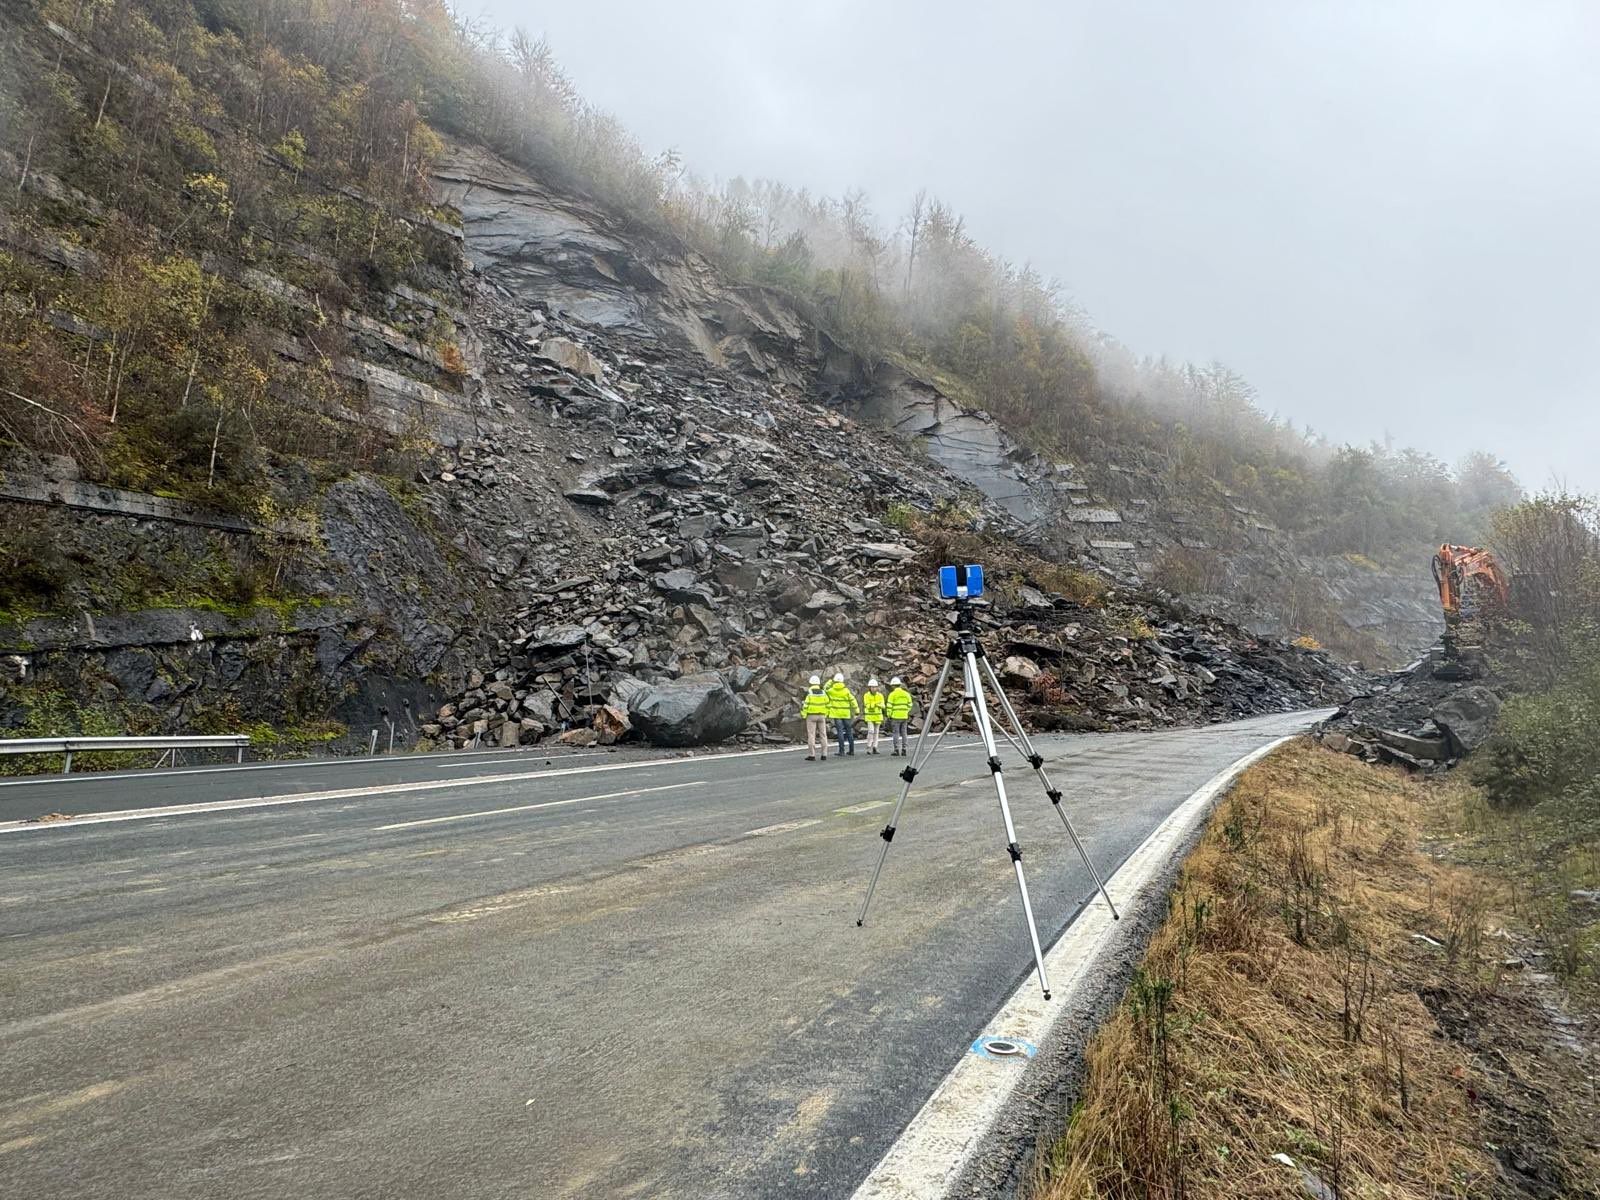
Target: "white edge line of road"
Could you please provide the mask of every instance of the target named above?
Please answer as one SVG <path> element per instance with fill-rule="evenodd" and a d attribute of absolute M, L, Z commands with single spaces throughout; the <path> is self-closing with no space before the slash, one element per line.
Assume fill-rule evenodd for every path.
<path fill-rule="evenodd" d="M 933 1200 L 946 1197 L 989 1134 L 1026 1069 L 1029 1059 L 987 1059 L 967 1052 L 942 1082 L 856 1191 L 852 1200 Z M 1075 1010 L 1101 945 L 1112 929 L 1111 917 L 1097 895 L 1093 897 L 1078 917 L 1062 934 L 1045 957 L 1055 1000 L 1044 1000 L 1032 971 L 989 1022 L 984 1036 L 1020 1039 L 1043 1047 L 1056 1020 Z M 1174 809 L 1107 881 L 1107 889 L 1126 919 L 1148 896 L 1153 880 L 1161 876 L 1197 825 L 1206 817 L 1216 799 L 1250 766 L 1299 735 L 1293 734 L 1278 738 L 1232 763 Z"/>
<path fill-rule="evenodd" d="M 392 794 L 402 794 L 617 771 L 720 761 L 740 761 L 754 757 L 795 752 L 803 747 L 788 746 L 729 754 L 701 755 L 569 768 L 551 768 L 528 772 L 494 774 L 390 784 L 378 784 L 313 792 L 242 798 L 183 805 L 171 805 L 78 815 L 57 822 L 23 821 L 0 822 L 0 834 L 77 828 L 89 825 L 340 800 Z"/>

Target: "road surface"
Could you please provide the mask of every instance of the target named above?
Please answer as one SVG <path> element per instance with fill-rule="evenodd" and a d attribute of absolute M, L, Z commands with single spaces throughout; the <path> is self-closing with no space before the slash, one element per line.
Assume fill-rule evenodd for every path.
<path fill-rule="evenodd" d="M 976 744 L 942 749 L 914 789 L 866 928 L 853 923 L 903 761 L 885 756 L 810 764 L 791 751 L 646 762 L 621 756 L 476 756 L 52 781 L 0 787 L 0 817 L 300 797 L 300 802 L 0 831 L 0 1195 L 32 1198 L 341 1197 L 848 1197 L 1032 964 L 991 784 Z M 1111 872 L 1178 803 L 1231 761 L 1310 720 L 1305 713 L 1187 731 L 1051 737 L 1040 742 L 1101 871 Z M 1036 912 L 1047 943 L 1068 923 L 1092 887 L 1030 775 L 1007 769 Z"/>

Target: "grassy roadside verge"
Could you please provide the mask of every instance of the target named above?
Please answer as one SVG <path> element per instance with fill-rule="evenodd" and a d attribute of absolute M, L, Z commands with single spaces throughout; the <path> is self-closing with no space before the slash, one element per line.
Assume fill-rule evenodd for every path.
<path fill-rule="evenodd" d="M 1600 1113 L 1591 1048 L 1541 983 L 1522 970 L 1498 927 L 1506 893 L 1497 874 L 1439 861 L 1424 850 L 1449 798 L 1428 785 L 1301 742 L 1252 767 L 1220 806 L 1174 890 L 1168 918 L 1153 940 L 1126 997 L 1088 1050 L 1088 1075 L 1065 1137 L 1040 1159 L 1037 1200 L 1138 1197 L 1590 1197 L 1600 1195 Z"/>

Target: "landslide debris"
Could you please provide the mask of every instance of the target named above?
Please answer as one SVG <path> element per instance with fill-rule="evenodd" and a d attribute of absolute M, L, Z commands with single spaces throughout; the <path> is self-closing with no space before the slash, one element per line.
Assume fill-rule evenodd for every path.
<path fill-rule="evenodd" d="M 1046 561 L 1023 543 L 1026 533 L 1004 510 L 891 435 L 809 401 L 805 392 L 709 366 L 700 353 L 622 331 L 594 329 L 481 280 L 474 306 L 484 368 L 501 422 L 491 437 L 463 442 L 421 471 L 422 497 L 459 552 L 516 602 L 504 616 L 494 653 L 420 729 L 427 742 L 451 746 L 532 744 L 552 736 L 588 744 L 642 736 L 663 745 L 703 744 L 747 729 L 754 738 L 782 737 L 810 672 L 844 670 L 858 688 L 873 673 L 925 688 L 939 668 L 947 640 L 947 613 L 932 596 L 933 568 L 944 561 L 984 561 L 994 584 L 983 619 L 989 650 L 1032 720 L 1041 728 L 1145 728 L 1340 703 L 1356 692 L 1359 678 L 1323 653 L 1251 636 L 1218 619 L 1192 617 L 1153 595 L 1119 594 L 1094 574 Z"/>
<path fill-rule="evenodd" d="M 1456 656 L 1448 655 L 1442 642 L 1401 671 L 1371 676 L 1372 686 L 1318 726 L 1317 736 L 1325 747 L 1376 762 L 1386 762 L 1417 770 L 1437 770 L 1451 767 L 1488 740 L 1507 689 L 1505 681 L 1496 675 L 1482 649 L 1465 648 Z"/>

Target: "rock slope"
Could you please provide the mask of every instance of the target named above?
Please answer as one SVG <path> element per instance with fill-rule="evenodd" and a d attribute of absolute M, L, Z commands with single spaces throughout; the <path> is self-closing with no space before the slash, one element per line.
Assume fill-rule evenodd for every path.
<path fill-rule="evenodd" d="M 457 271 L 429 266 L 425 288 L 399 282 L 340 313 L 341 352 L 321 360 L 308 352 L 304 329 L 318 299 L 289 281 L 299 249 L 284 243 L 253 267 L 208 256 L 208 269 L 267 299 L 284 324 L 261 335 L 295 371 L 316 360 L 339 379 L 339 425 L 423 458 L 414 480 L 357 471 L 329 479 L 292 460 L 272 465 L 276 510 L 236 514 L 83 481 L 71 460 L 10 460 L 0 478 L 0 516 L 72 568 L 73 580 L 52 612 L 0 612 L 0 728 L 69 728 L 95 719 L 122 729 L 261 729 L 268 740 L 365 745 L 368 729 L 394 721 L 398 742 L 523 744 L 554 736 L 700 741 L 748 725 L 758 737 L 782 731 L 805 675 L 826 668 L 927 681 L 943 653 L 945 616 L 931 596 L 932 569 L 942 561 L 984 560 L 996 583 L 988 643 L 1040 725 L 1144 727 L 1335 702 L 1352 692 L 1355 678 L 1324 655 L 1287 646 L 1261 621 L 1250 631 L 1141 592 L 1139 562 L 1173 540 L 1140 497 L 1137 473 L 1040 461 L 997 426 L 896 364 L 863 361 L 770 292 L 732 285 L 704 261 L 480 151 L 456 147 L 437 167 L 439 199 L 461 223 L 427 217 L 430 231 L 465 256 Z M 96 267 L 61 239 L 5 227 L 8 248 L 63 279 Z M 404 332 L 432 328 L 460 362 Z M 252 581 L 265 573 L 287 599 L 262 600 Z"/>
<path fill-rule="evenodd" d="M 732 711 L 725 692 L 738 693 L 757 733 L 775 737 L 791 718 L 807 674 L 843 670 L 860 686 L 870 672 L 925 685 L 942 660 L 947 618 L 932 594 L 933 569 L 943 558 L 983 558 L 998 586 L 987 623 L 991 650 L 1040 725 L 1077 727 L 1147 727 L 1343 701 L 1355 677 L 1320 653 L 1252 637 L 1218 619 L 1190 618 L 1148 597 L 1107 595 L 1098 580 L 1048 563 L 1025 545 L 1025 529 L 1000 505 L 875 424 L 852 421 L 796 387 L 710 364 L 695 346 L 639 333 L 625 322 L 594 327 L 527 299 L 492 276 L 479 279 L 475 308 L 485 378 L 502 427 L 491 441 L 462 445 L 426 475 L 428 502 L 472 558 L 518 603 L 507 615 L 493 653 L 419 733 L 431 741 L 458 745 L 531 743 L 552 735 L 605 742 L 628 735 L 668 681 L 698 689 L 702 705 Z M 676 730 L 651 734 L 665 744 L 709 739 Z"/>
<path fill-rule="evenodd" d="M 697 352 L 706 363 L 773 386 L 797 387 L 843 413 L 916 442 L 931 461 L 985 494 L 1025 529 L 1031 542 L 1085 561 L 1128 584 L 1173 579 L 1164 562 L 1198 555 L 1205 569 L 1180 586 L 1190 604 L 1268 636 L 1308 624 L 1342 631 L 1345 646 L 1400 661 L 1435 637 L 1439 618 L 1427 575 L 1427 551 L 1418 549 L 1413 570 L 1396 574 L 1369 562 L 1306 554 L 1286 535 L 1218 485 L 1174 485 L 1159 454 L 1129 446 L 1107 446 L 1089 461 L 1067 462 L 1044 457 L 1016 440 L 988 414 L 962 405 L 934 383 L 893 362 L 868 360 L 837 343 L 782 296 L 759 287 L 733 285 L 704 260 L 475 147 L 455 146 L 435 167 L 440 199 L 460 214 L 464 250 L 477 272 L 506 294 L 534 300 L 600 331 L 627 333 Z"/>

